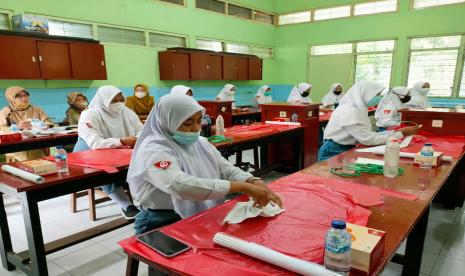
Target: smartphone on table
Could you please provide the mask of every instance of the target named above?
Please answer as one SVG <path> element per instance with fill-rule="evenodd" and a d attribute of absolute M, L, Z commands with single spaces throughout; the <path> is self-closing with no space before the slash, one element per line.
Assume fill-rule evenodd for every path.
<path fill-rule="evenodd" d="M 156 230 L 141 235 L 137 237 L 137 240 L 151 248 L 160 254 L 168 258 L 171 258 L 189 250 L 190 248 L 189 246 L 165 234 L 158 230 Z"/>

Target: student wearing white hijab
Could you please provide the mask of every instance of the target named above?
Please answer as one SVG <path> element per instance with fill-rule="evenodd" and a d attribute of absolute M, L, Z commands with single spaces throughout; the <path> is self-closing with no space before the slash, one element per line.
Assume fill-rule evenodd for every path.
<path fill-rule="evenodd" d="M 219 101 L 233 101 L 232 106 L 233 109 L 235 109 L 235 99 L 234 95 L 236 90 L 236 88 L 234 85 L 230 84 L 226 84 L 222 89 L 218 95 L 216 96 L 216 100 Z"/>
<path fill-rule="evenodd" d="M 288 98 L 287 101 L 289 103 L 297 103 L 308 104 L 313 103 L 313 102 L 310 97 L 309 97 L 312 86 L 310 84 L 306 83 L 301 83 L 295 86 L 294 86 L 290 93 Z"/>
<path fill-rule="evenodd" d="M 341 99 L 343 96 L 343 89 L 342 84 L 338 83 L 333 83 L 335 84 L 332 84 L 328 93 L 323 97 L 322 102 L 322 107 L 325 108 L 330 108 L 334 109 L 339 103 Z"/>
<path fill-rule="evenodd" d="M 273 100 L 271 95 L 272 93 L 271 87 L 267 85 L 263 85 L 258 89 L 256 94 L 253 100 L 253 104 L 256 106 L 260 105 L 261 104 L 267 104 L 272 103 Z"/>
<path fill-rule="evenodd" d="M 78 125 L 78 131 L 79 139 L 73 151 L 80 151 L 90 149 L 133 147 L 137 139 L 136 137 L 141 130 L 143 126 L 138 117 L 132 110 L 125 106 L 125 100 L 121 90 L 114 86 L 110 85 L 105 85 L 100 87 L 89 105 L 89 108 L 81 113 Z M 122 209 L 123 216 L 128 219 L 132 219 L 139 211 L 129 199 L 124 190 L 121 183 L 115 183 L 102 186 L 102 188 L 112 200 L 118 203 Z"/>
<path fill-rule="evenodd" d="M 181 95 L 187 95 L 193 97 L 193 92 L 191 88 L 183 85 L 177 85 L 171 88 L 170 94 Z"/>
<path fill-rule="evenodd" d="M 380 133 L 371 130 L 371 123 L 368 114 L 368 108 L 377 104 L 376 96 L 380 94 L 384 89 L 383 85 L 373 82 L 364 80 L 356 83 L 349 90 L 342 99 L 338 107 L 333 112 L 324 133 L 325 142 L 320 148 L 318 155 L 319 161 L 328 159 L 336 155 L 351 149 L 358 143 L 365 145 L 374 145 L 385 144 L 389 137 L 401 138 L 404 136 L 413 135 L 418 131 L 418 127 L 408 127 L 400 129 L 396 132 L 392 131 L 388 131 Z"/>
<path fill-rule="evenodd" d="M 390 127 L 395 126 L 399 126 L 401 121 L 399 110 L 404 108 L 404 104 L 408 102 L 411 98 L 410 93 L 410 89 L 406 87 L 395 87 L 382 98 L 378 105 L 375 113 L 376 125 L 378 127 L 378 131 L 383 131 Z"/>
<path fill-rule="evenodd" d="M 421 109 L 430 108 L 432 107 L 427 96 L 430 90 L 430 83 L 424 81 L 420 81 L 416 83 L 415 83 L 411 91 L 411 100 L 405 104 L 405 107 L 410 108 L 416 108 Z"/>
<path fill-rule="evenodd" d="M 204 138 L 199 136 L 202 116 L 205 110 L 192 97 L 170 94 L 162 97 L 156 105 L 144 127 L 138 140 L 133 153 L 127 179 L 135 198 L 140 202 L 142 209 L 136 218 L 135 225 L 136 233 L 142 233 L 155 228 L 172 223 L 180 219 L 189 217 L 222 203 L 227 193 L 241 192 L 251 196 L 259 206 L 265 206 L 270 200 L 281 205 L 281 199 L 273 192 L 267 188 L 262 180 L 234 166 L 221 156 L 217 149 Z"/>

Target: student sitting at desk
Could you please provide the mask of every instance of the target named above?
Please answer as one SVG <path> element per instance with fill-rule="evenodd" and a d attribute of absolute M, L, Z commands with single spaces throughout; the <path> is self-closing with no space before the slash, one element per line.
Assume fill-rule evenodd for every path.
<path fill-rule="evenodd" d="M 235 99 L 234 94 L 235 94 L 236 88 L 234 85 L 230 84 L 226 84 L 222 89 L 218 95 L 216 96 L 216 100 L 219 101 L 233 101 L 232 105 L 232 109 L 236 109 L 235 102 L 234 103 Z"/>
<path fill-rule="evenodd" d="M 342 84 L 338 83 L 333 83 L 335 84 L 332 84 L 328 93 L 323 97 L 322 102 L 322 107 L 328 109 L 335 109 L 339 103 L 343 96 L 343 89 Z"/>
<path fill-rule="evenodd" d="M 69 107 L 66 112 L 66 117 L 65 122 L 69 123 L 71 125 L 76 125 L 78 124 L 81 113 L 83 110 L 87 109 L 88 103 L 87 97 L 83 94 L 78 92 L 70 92 L 67 97 L 67 101 L 69 105 Z"/>
<path fill-rule="evenodd" d="M 124 104 L 125 100 L 121 90 L 114 86 L 110 85 L 106 85 L 99 88 L 96 94 L 89 105 L 89 109 L 82 112 L 78 125 L 78 132 L 79 138 L 74 149 L 75 152 L 90 149 L 132 147 L 136 144 L 137 137 L 143 126 L 136 114 Z M 123 216 L 127 219 L 131 219 L 135 217 L 139 211 L 133 204 L 125 193 L 121 183 L 113 183 L 101 187 L 106 194 L 121 207 Z"/>
<path fill-rule="evenodd" d="M 191 88 L 183 85 L 177 85 L 171 88 L 170 94 L 179 95 L 187 95 L 193 97 L 193 92 Z"/>
<path fill-rule="evenodd" d="M 150 112 L 154 105 L 154 97 L 150 95 L 148 86 L 144 84 L 137 84 L 134 88 L 134 96 L 129 96 L 126 101 L 126 106 L 132 110 L 136 113 L 140 120 L 145 120 Z"/>
<path fill-rule="evenodd" d="M 199 136 L 201 125 L 202 116 L 205 111 L 193 98 L 180 95 L 169 94 L 162 97 L 157 103 L 150 115 L 142 131 L 133 153 L 127 180 L 135 197 L 141 204 L 142 209 L 136 218 L 135 225 L 136 233 L 139 234 L 161 226 L 173 223 L 182 218 L 187 218 L 224 202 L 223 197 L 229 193 L 242 192 L 252 197 L 258 206 L 265 206 L 270 200 L 281 205 L 281 198 L 266 187 L 262 180 L 234 166 L 221 156 L 217 149 L 204 138 Z"/>
<path fill-rule="evenodd" d="M 310 84 L 306 83 L 301 83 L 295 86 L 294 86 L 290 93 L 288 98 L 287 101 L 289 103 L 297 103 L 308 104 L 313 103 L 313 102 L 309 96 L 311 91 L 312 86 Z"/>
<path fill-rule="evenodd" d="M 328 159 L 334 156 L 351 149 L 358 143 L 371 146 L 383 144 L 392 136 L 398 138 L 415 134 L 418 130 L 418 126 L 401 128 L 397 131 L 388 131 L 380 133 L 371 130 L 372 128 L 367 109 L 377 103 L 376 96 L 380 94 L 384 89 L 382 85 L 369 81 L 363 80 L 354 84 L 342 99 L 338 107 L 334 110 L 326 128 L 324 134 L 325 143 L 319 148 L 318 159 L 319 161 Z"/>
<path fill-rule="evenodd" d="M 262 85 L 258 90 L 253 100 L 252 101 L 254 106 L 258 106 L 262 104 L 268 104 L 273 102 L 272 95 L 271 97 L 272 91 L 271 87 L 267 85 Z"/>
<path fill-rule="evenodd" d="M 377 109 L 375 113 L 376 125 L 378 127 L 378 131 L 384 131 L 388 128 L 394 126 L 399 126 L 401 121 L 401 117 L 399 111 L 400 109 L 404 108 L 404 104 L 410 100 L 410 89 L 406 87 L 395 87 L 385 95 L 378 104 Z"/>
<path fill-rule="evenodd" d="M 416 108 L 421 109 L 430 108 L 432 107 L 429 101 L 427 94 L 429 93 L 430 89 L 430 83 L 424 81 L 420 81 L 416 83 L 415 83 L 411 90 L 411 100 L 405 104 L 406 109 L 407 108 Z"/>
<path fill-rule="evenodd" d="M 17 86 L 10 87 L 5 90 L 5 97 L 10 105 L 3 108 L 0 112 L 0 130 L 8 132 L 11 124 L 16 124 L 20 130 L 28 129 L 32 129 L 31 119 L 38 119 L 49 126 L 53 126 L 53 123 L 49 116 L 39 107 L 35 106 L 30 103 L 29 93 L 24 88 Z M 46 151 L 43 149 L 32 150 L 6 154 L 6 162 L 12 162 L 23 161 L 40 158 L 46 155 Z"/>

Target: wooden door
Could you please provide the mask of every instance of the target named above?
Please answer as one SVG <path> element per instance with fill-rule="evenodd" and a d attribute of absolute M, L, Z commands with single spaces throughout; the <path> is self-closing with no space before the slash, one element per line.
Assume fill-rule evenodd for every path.
<path fill-rule="evenodd" d="M 64 42 L 45 41 L 37 41 L 37 52 L 38 52 L 41 75 L 42 79 L 72 79 L 70 56 L 69 43 Z"/>
<path fill-rule="evenodd" d="M 194 52 L 190 54 L 190 73 L 191 79 L 196 80 L 205 80 L 209 79 L 209 59 L 210 55 L 208 53 Z"/>
<path fill-rule="evenodd" d="M 40 79 L 40 69 L 37 54 L 36 43 L 34 39 L 24 38 L 18 37 L 0 36 L 0 79 Z"/>
<path fill-rule="evenodd" d="M 249 78 L 249 71 L 248 58 L 238 58 L 237 61 L 237 79 L 240 80 L 248 80 Z"/>
<path fill-rule="evenodd" d="M 106 80 L 107 78 L 104 49 L 103 45 L 96 43 L 83 43 L 75 42 L 69 44 L 70 53 L 71 59 L 72 73 L 73 79 L 90 80 Z"/>
<path fill-rule="evenodd" d="M 160 80 L 190 80 L 190 57 L 189 53 L 185 53 L 169 51 L 165 51 L 163 52 L 159 52 L 159 62 Z"/>
<path fill-rule="evenodd" d="M 213 80 L 221 80 L 222 78 L 222 56 L 218 55 L 210 55 L 209 58 L 209 74 L 208 79 Z"/>
<path fill-rule="evenodd" d="M 249 80 L 262 80 L 262 59 L 256 58 L 249 58 L 248 62 L 249 66 Z"/>
<path fill-rule="evenodd" d="M 237 58 L 233 56 L 223 56 L 223 79 L 226 80 L 237 80 Z"/>

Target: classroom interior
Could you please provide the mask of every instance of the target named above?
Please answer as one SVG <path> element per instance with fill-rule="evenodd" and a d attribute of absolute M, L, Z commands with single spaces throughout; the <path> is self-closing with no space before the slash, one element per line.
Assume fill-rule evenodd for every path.
<path fill-rule="evenodd" d="M 97 63 L 105 69 L 99 76 L 75 77 L 69 68 L 69 76 L 47 77 L 40 71 L 36 77 L 14 76 L 0 57 L 0 108 L 10 105 L 3 92 L 10 86 L 23 86 L 30 95 L 30 101 L 44 110 L 56 124 L 66 119 L 67 93 L 75 91 L 82 93 L 91 101 L 100 86 L 111 84 L 118 87 L 125 97 L 133 96 L 135 84 L 146 84 L 156 102 L 176 85 L 190 86 L 196 101 L 212 102 L 227 82 L 236 86 L 235 106 L 247 106 L 254 111 L 253 100 L 261 85 L 269 85 L 274 103 L 286 102 L 290 92 L 297 84 L 305 82 L 312 85 L 310 96 L 314 103 L 320 103 L 333 83 L 341 83 L 344 92 L 360 80 L 372 80 L 388 88 L 399 86 L 412 87 L 417 81 L 428 81 L 431 87 L 428 97 L 433 108 L 447 109 L 452 115 L 441 115 L 441 121 L 454 120 L 440 135 L 463 136 L 465 97 L 465 0 L 227 0 L 142 0 L 66 1 L 48 0 L 36 1 L 1 0 L 0 5 L 0 43 L 8 43 L 2 37 L 19 35 L 33 37 L 38 40 L 48 40 L 23 31 L 14 31 L 13 17 L 17 15 L 35 15 L 48 20 L 49 35 L 58 42 L 98 43 L 104 47 L 103 61 Z M 406 262 L 418 263 L 419 273 L 410 275 L 454 276 L 465 275 L 465 206 L 454 203 L 452 207 L 432 201 L 438 191 L 427 187 L 428 195 L 420 191 L 419 199 L 428 198 L 424 206 L 427 214 L 410 222 L 411 228 L 398 221 L 403 228 L 412 230 L 417 222 L 424 219 L 427 226 L 420 252 Z M 133 222 L 46 255 L 48 275 L 125 275 L 128 267 L 128 254 L 118 243 L 135 235 Z M 96 204 L 94 221 L 90 216 L 89 197 L 86 193 L 76 199 L 74 208 L 69 193 L 38 202 L 43 243 L 51 242 L 100 225 L 107 225 L 121 218 L 121 208 L 111 201 Z M 179 71 L 162 72 L 161 62 L 169 62 L 159 54 L 176 47 L 182 54 L 201 50 L 249 59 L 248 75 L 242 78 L 236 74 L 234 78 L 212 77 L 196 73 L 191 66 L 186 78 L 174 76 Z M 300 139 L 286 147 L 281 145 L 282 156 L 297 154 L 296 165 L 289 163 L 285 170 L 269 168 L 260 176 L 267 184 L 304 169 L 315 167 L 319 139 L 318 104 L 296 110 L 301 118 L 310 111 L 315 120 L 301 123 L 307 132 L 279 133 L 262 143 L 279 144 L 280 139 Z M 1 189 L 13 250 L 19 252 L 30 249 L 30 234 L 25 223 L 25 199 L 5 194 Z M 251 171 L 267 151 L 258 150 L 254 143 L 243 147 L 242 152 L 228 152 L 224 144 L 217 147 L 231 163 Z M 454 176 L 464 166 L 465 158 L 462 151 L 455 160 L 430 178 L 447 184 L 449 174 L 454 175 L 449 182 L 458 182 L 464 192 L 465 181 Z M 383 276 L 402 275 L 403 266 L 388 257 L 376 272 Z M 31 265 L 27 274 L 19 269 L 7 269 L 3 255 L 0 275 L 47 275 L 35 270 L 37 266 Z M 261 122 L 283 116 L 273 113 L 280 108 L 261 108 Z M 394 247 L 392 254 L 405 252 L 406 240 L 388 246 Z M 149 275 L 149 265 L 141 261 L 135 275 Z M 251 59 L 260 60 L 259 75 L 252 78 Z M 245 114 L 236 114 L 236 121 L 230 118 L 232 124 L 248 124 L 259 119 L 237 119 Z M 375 213 L 391 211 L 391 206 L 384 208 L 380 205 Z M 435 115 L 429 114 L 425 122 L 436 121 Z M 202 275 L 218 275 L 214 270 Z M 5 237 L 0 236 L 3 250 Z M 0 186 L 6 184 L 0 176 Z M 412 114 L 411 121 L 419 118 Z M 292 108 L 286 114 L 294 114 Z M 1 162 L 6 162 L 2 153 Z M 9 54 L 1 51 L 0 56 Z M 400 163 L 405 167 L 413 165 Z"/>

